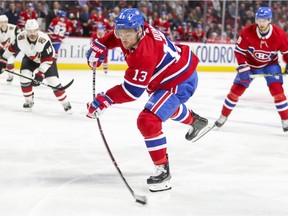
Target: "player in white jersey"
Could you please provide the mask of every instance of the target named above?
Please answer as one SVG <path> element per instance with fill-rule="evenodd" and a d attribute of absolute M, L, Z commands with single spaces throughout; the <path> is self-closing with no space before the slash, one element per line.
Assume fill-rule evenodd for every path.
<path fill-rule="evenodd" d="M 0 15 L 0 55 L 2 56 L 5 50 L 15 39 L 20 30 L 18 29 L 16 25 L 10 24 L 8 22 L 8 17 L 5 15 Z M 7 69 L 11 71 L 14 71 L 14 65 L 15 55 L 13 55 L 7 59 Z M 8 73 L 7 82 L 12 82 L 13 80 L 13 75 L 10 73 Z M 0 74 L 4 72 L 4 69 L 0 71 Z"/>
<path fill-rule="evenodd" d="M 71 113 L 71 106 L 68 100 L 66 95 L 65 90 L 59 90 L 60 87 L 62 87 L 59 77 L 57 68 L 56 63 L 53 59 L 54 55 L 54 51 L 51 40 L 47 34 L 43 32 L 39 31 L 39 25 L 35 19 L 31 19 L 26 22 L 25 26 L 25 30 L 18 34 L 15 41 L 12 42 L 3 54 L 2 59 L 0 59 L 0 67 L 6 66 L 5 62 L 9 57 L 18 52 L 22 51 L 24 55 L 21 65 L 20 72 L 22 75 L 32 79 L 34 74 L 34 81 L 21 77 L 20 78 L 21 88 L 25 99 L 25 103 L 23 104 L 23 108 L 28 111 L 31 111 L 32 107 L 34 104 L 33 96 L 34 94 L 33 90 L 33 86 L 39 86 L 42 81 L 45 78 L 48 85 L 55 87 L 57 87 L 52 89 L 59 102 L 63 105 L 65 112 Z"/>

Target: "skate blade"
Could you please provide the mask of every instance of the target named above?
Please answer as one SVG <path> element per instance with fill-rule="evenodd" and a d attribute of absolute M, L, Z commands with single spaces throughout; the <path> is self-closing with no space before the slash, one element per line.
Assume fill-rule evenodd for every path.
<path fill-rule="evenodd" d="M 32 112 L 32 108 L 23 108 L 25 112 Z"/>
<path fill-rule="evenodd" d="M 7 78 L 6 81 L 8 83 L 12 83 L 13 79 L 14 78 Z"/>
<path fill-rule="evenodd" d="M 70 109 L 64 112 L 68 113 L 67 114 L 71 115 L 73 113 L 72 109 Z"/>
<path fill-rule="evenodd" d="M 149 184 L 149 190 L 152 192 L 159 192 L 168 190 L 172 189 L 172 187 L 169 181 L 170 180 L 163 182 L 162 183 L 154 184 Z"/>
<path fill-rule="evenodd" d="M 204 129 L 197 134 L 197 136 L 192 139 L 192 142 L 195 142 L 201 138 L 205 135 L 212 130 L 217 127 L 214 123 L 214 125 L 210 127 L 209 126 L 204 128 Z"/>

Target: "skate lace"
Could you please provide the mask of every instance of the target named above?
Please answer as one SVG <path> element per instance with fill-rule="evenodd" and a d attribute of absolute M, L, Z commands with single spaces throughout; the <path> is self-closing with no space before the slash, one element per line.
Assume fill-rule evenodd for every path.
<path fill-rule="evenodd" d="M 192 126 L 188 129 L 188 133 L 189 135 L 193 133 L 194 129 L 194 127 Z"/>
<path fill-rule="evenodd" d="M 282 120 L 282 124 L 283 128 L 288 128 L 288 120 Z"/>
<path fill-rule="evenodd" d="M 163 173 L 166 173 L 165 165 L 157 165 L 159 166 L 155 166 L 155 168 L 153 176 L 158 176 Z"/>
<path fill-rule="evenodd" d="M 68 102 L 67 102 L 63 104 L 64 109 L 70 109 L 71 107 L 70 103 Z"/>
<path fill-rule="evenodd" d="M 23 104 L 28 105 L 30 106 L 33 105 L 33 101 L 31 100 L 29 101 L 24 101 L 26 102 Z"/>

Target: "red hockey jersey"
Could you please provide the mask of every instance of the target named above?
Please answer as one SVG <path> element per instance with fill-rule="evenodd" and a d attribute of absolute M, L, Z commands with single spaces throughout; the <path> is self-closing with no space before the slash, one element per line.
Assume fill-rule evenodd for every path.
<path fill-rule="evenodd" d="M 56 41 L 62 42 L 63 39 L 71 33 L 72 29 L 72 23 L 69 19 L 65 18 L 54 18 L 51 22 L 48 29 L 51 40 Z"/>
<path fill-rule="evenodd" d="M 124 83 L 116 86 L 107 91 L 106 94 L 116 103 L 120 103 L 132 101 L 140 97 L 145 90 L 149 93 L 151 93 L 158 89 L 164 89 L 168 90 L 182 82 L 191 76 L 193 72 L 194 72 L 199 61 L 196 55 L 191 50 L 189 46 L 177 44 L 179 45 L 174 44 L 164 36 L 164 34 L 157 30 L 149 24 L 145 23 L 144 28 L 144 35 L 140 40 L 136 49 L 128 50 L 123 47 L 120 39 L 115 36 L 114 31 L 107 33 L 104 37 L 99 39 L 99 42 L 105 45 L 109 49 L 117 47 L 121 48 L 129 68 L 125 72 Z"/>
<path fill-rule="evenodd" d="M 279 27 L 270 23 L 270 30 L 266 36 L 262 37 L 256 24 L 252 24 L 244 28 L 240 36 L 237 41 L 235 51 L 235 55 L 239 65 L 247 63 L 252 69 L 258 69 L 263 67 L 269 64 L 274 64 L 278 63 L 278 52 L 279 50 L 282 54 L 285 62 L 288 63 L 288 38 L 284 31 Z"/>
<path fill-rule="evenodd" d="M 162 18 L 158 18 L 156 19 L 155 20 L 153 26 L 157 29 L 161 31 L 166 36 L 169 38 L 170 38 L 170 24 L 169 22 L 165 20 L 165 22 Z"/>
<path fill-rule="evenodd" d="M 33 10 L 30 14 L 28 11 L 29 10 L 25 10 L 20 13 L 17 25 L 20 29 L 24 29 L 25 27 L 26 21 L 29 19 L 37 19 L 37 17 L 38 17 L 36 12 L 34 11 Z"/>

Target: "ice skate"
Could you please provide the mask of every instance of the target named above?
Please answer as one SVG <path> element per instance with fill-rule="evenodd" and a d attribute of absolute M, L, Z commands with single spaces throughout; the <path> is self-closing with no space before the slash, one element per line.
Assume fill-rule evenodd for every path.
<path fill-rule="evenodd" d="M 170 176 L 169 163 L 168 161 L 166 164 L 160 165 L 155 166 L 155 170 L 154 174 L 147 179 L 147 183 L 151 192 L 158 192 L 162 191 L 169 190 L 172 188 L 170 184 L 171 174 Z"/>
<path fill-rule="evenodd" d="M 26 103 L 23 104 L 24 111 L 28 112 L 32 111 L 32 108 L 34 104 L 34 101 L 32 100 L 28 100 L 24 102 Z"/>
<path fill-rule="evenodd" d="M 25 98 L 25 103 L 23 105 L 24 111 L 28 112 L 32 111 L 32 108 L 34 104 L 34 93 L 32 93 L 32 96 L 27 98 Z"/>
<path fill-rule="evenodd" d="M 288 132 L 288 120 L 282 120 L 282 124 L 283 130 L 284 132 Z"/>
<path fill-rule="evenodd" d="M 193 123 L 192 122 L 191 127 L 188 131 L 185 136 L 186 139 L 190 141 L 197 136 L 200 131 L 205 127 L 208 125 L 208 121 L 207 119 L 200 116 L 192 111 L 191 110 L 193 118 L 195 119 Z"/>
<path fill-rule="evenodd" d="M 226 121 L 227 121 L 228 117 L 221 115 L 217 121 L 216 120 L 215 124 L 217 127 L 222 127 Z"/>
<path fill-rule="evenodd" d="M 68 114 L 72 114 L 72 107 L 70 103 L 71 102 L 67 102 L 63 104 L 63 107 L 66 113 L 67 112 Z"/>
<path fill-rule="evenodd" d="M 8 83 L 12 83 L 14 76 L 9 74 L 6 80 Z"/>

